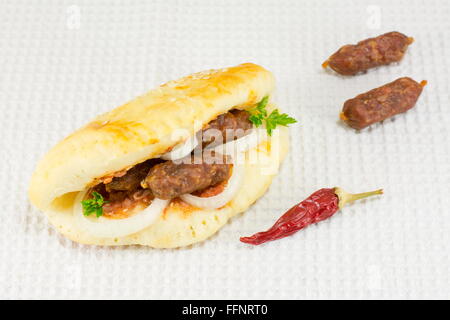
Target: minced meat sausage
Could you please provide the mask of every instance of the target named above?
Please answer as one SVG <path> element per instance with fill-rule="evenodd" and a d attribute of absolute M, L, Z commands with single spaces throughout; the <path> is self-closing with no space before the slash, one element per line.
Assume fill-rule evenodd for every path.
<path fill-rule="evenodd" d="M 203 131 L 203 148 L 213 143 L 215 145 L 227 142 L 243 136 L 249 132 L 245 132 L 253 127 L 253 125 L 249 119 L 249 114 L 247 111 L 239 110 L 234 110 L 218 116 L 216 119 L 211 121 Z M 222 140 L 214 143 L 216 134 L 217 133 L 211 130 L 218 130 L 222 136 L 221 135 Z"/>
<path fill-rule="evenodd" d="M 147 176 L 141 183 L 142 187 L 150 189 L 156 198 L 165 199 L 171 199 L 181 195 L 191 193 L 221 183 L 229 177 L 231 165 L 226 163 L 225 157 L 221 163 L 211 163 L 205 159 L 199 159 L 196 157 L 191 157 L 191 163 L 177 163 L 170 161 L 157 165 L 152 168 Z M 203 162 L 199 164 L 195 163 Z"/>
<path fill-rule="evenodd" d="M 346 45 L 342 47 L 329 58 L 322 66 L 325 67 L 330 66 L 333 70 L 342 75 L 354 75 L 372 68 L 400 61 L 403 57 L 409 45 L 413 42 L 413 38 L 407 36 L 398 32 L 390 32 L 379 36 L 361 41 L 354 45 Z"/>
<path fill-rule="evenodd" d="M 140 187 L 140 183 L 147 175 L 151 167 L 160 162 L 154 159 L 152 159 L 136 165 L 127 171 L 125 175 L 118 177 L 113 178 L 111 182 L 105 185 L 106 190 L 107 192 L 120 191 L 133 191 Z"/>
<path fill-rule="evenodd" d="M 352 99 L 347 100 L 344 104 L 340 118 L 351 127 L 357 129 L 362 129 L 372 124 L 383 120 L 400 113 L 405 112 L 413 107 L 418 99 L 427 81 L 419 83 L 408 77 L 403 77 L 380 87 L 359 95 Z"/>

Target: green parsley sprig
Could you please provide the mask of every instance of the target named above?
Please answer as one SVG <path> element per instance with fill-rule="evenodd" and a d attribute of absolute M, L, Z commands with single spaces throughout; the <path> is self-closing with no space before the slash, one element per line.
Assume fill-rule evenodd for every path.
<path fill-rule="evenodd" d="M 90 216 L 90 215 L 95 213 L 97 218 L 103 215 L 103 204 L 108 203 L 108 201 L 104 201 L 104 200 L 103 196 L 99 193 L 94 191 L 92 194 L 93 198 L 81 201 L 81 202 L 83 209 L 83 214 L 86 216 Z"/>
<path fill-rule="evenodd" d="M 280 114 L 278 109 L 273 110 L 269 115 L 266 109 L 269 100 L 269 96 L 265 96 L 257 105 L 256 107 L 249 110 L 248 111 L 250 114 L 249 120 L 257 127 L 261 126 L 264 123 L 269 136 L 271 136 L 273 131 L 278 125 L 285 126 L 292 124 L 297 122 L 297 120 L 284 113 Z"/>

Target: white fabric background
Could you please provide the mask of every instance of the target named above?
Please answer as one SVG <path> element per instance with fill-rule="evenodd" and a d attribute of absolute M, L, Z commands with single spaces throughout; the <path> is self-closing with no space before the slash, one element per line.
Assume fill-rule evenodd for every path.
<path fill-rule="evenodd" d="M 183 299 L 202 298 L 450 298 L 450 201 L 450 115 L 449 110 L 450 2 L 444 0 L 364 1 L 265 1 L 261 0 L 181 1 L 12 1 L 0 1 L 0 176 L 3 204 L 0 227 L 0 298 L 179 298 Z M 121 104 L 161 83 L 195 71 L 238 64 L 247 61 L 261 64 L 273 71 L 277 79 L 277 99 L 282 109 L 300 120 L 291 130 L 292 148 L 269 192 L 246 213 L 235 218 L 210 240 L 185 249 L 157 250 L 135 246 L 115 248 L 78 245 L 57 234 L 48 224 L 44 215 L 30 205 L 26 194 L 28 182 L 37 160 L 55 143 L 97 114 Z M 385 196 L 350 206 L 330 219 L 283 240 L 256 247 L 241 244 L 238 237 L 266 229 L 286 210 L 319 188 L 340 186 L 354 192 L 384 187 Z M 408 113 L 359 133 L 340 124 L 337 115 L 346 99 L 393 80 L 401 76 L 430 81 L 416 107 Z M 344 78 L 322 70 L 320 64 L 340 46 L 393 30 L 398 30 L 417 39 L 400 64 L 381 68 L 356 77 Z"/>

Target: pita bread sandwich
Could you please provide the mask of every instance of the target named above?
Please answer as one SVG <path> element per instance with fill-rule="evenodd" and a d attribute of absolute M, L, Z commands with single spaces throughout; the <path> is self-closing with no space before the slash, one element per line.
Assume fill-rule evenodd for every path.
<path fill-rule="evenodd" d="M 185 246 L 205 240 L 219 230 L 232 217 L 246 210 L 266 192 L 288 150 L 288 135 L 287 126 L 296 121 L 276 108 L 271 98 L 274 88 L 274 79 L 271 73 L 262 67 L 250 62 L 233 67 L 199 72 L 165 84 L 123 105 L 97 117 L 53 147 L 38 164 L 32 177 L 29 189 L 29 196 L 32 203 L 46 214 L 51 224 L 61 233 L 74 241 L 85 244 L 108 245 L 144 245 L 156 248 L 171 248 Z"/>

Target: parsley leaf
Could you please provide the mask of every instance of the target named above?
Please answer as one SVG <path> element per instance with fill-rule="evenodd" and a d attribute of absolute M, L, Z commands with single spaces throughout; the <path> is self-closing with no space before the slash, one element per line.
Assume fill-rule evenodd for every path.
<path fill-rule="evenodd" d="M 273 130 L 278 126 L 276 125 L 287 126 L 298 121 L 284 113 L 280 114 L 278 109 L 273 110 L 268 116 L 266 108 L 269 100 L 269 96 L 265 96 L 257 105 L 256 107 L 249 110 L 248 111 L 250 114 L 249 120 L 257 127 L 261 126 L 265 122 L 267 132 L 271 137 Z"/>
<path fill-rule="evenodd" d="M 250 114 L 249 120 L 257 127 L 261 126 L 263 123 L 264 118 L 267 116 L 267 112 L 265 108 L 268 102 L 269 98 L 270 97 L 266 96 L 258 103 L 256 107 L 249 110 L 248 111 Z"/>
<path fill-rule="evenodd" d="M 103 204 L 107 203 L 108 202 L 104 200 L 103 196 L 99 193 L 94 191 L 92 194 L 93 198 L 81 201 L 81 202 L 83 209 L 83 213 L 85 216 L 89 216 L 94 213 L 95 213 L 97 218 L 103 215 Z"/>
<path fill-rule="evenodd" d="M 297 122 L 297 120 L 284 113 L 280 114 L 278 109 L 274 109 L 271 113 L 265 120 L 266 126 L 267 131 L 269 135 L 272 135 L 272 131 L 277 125 L 286 126 Z"/>

